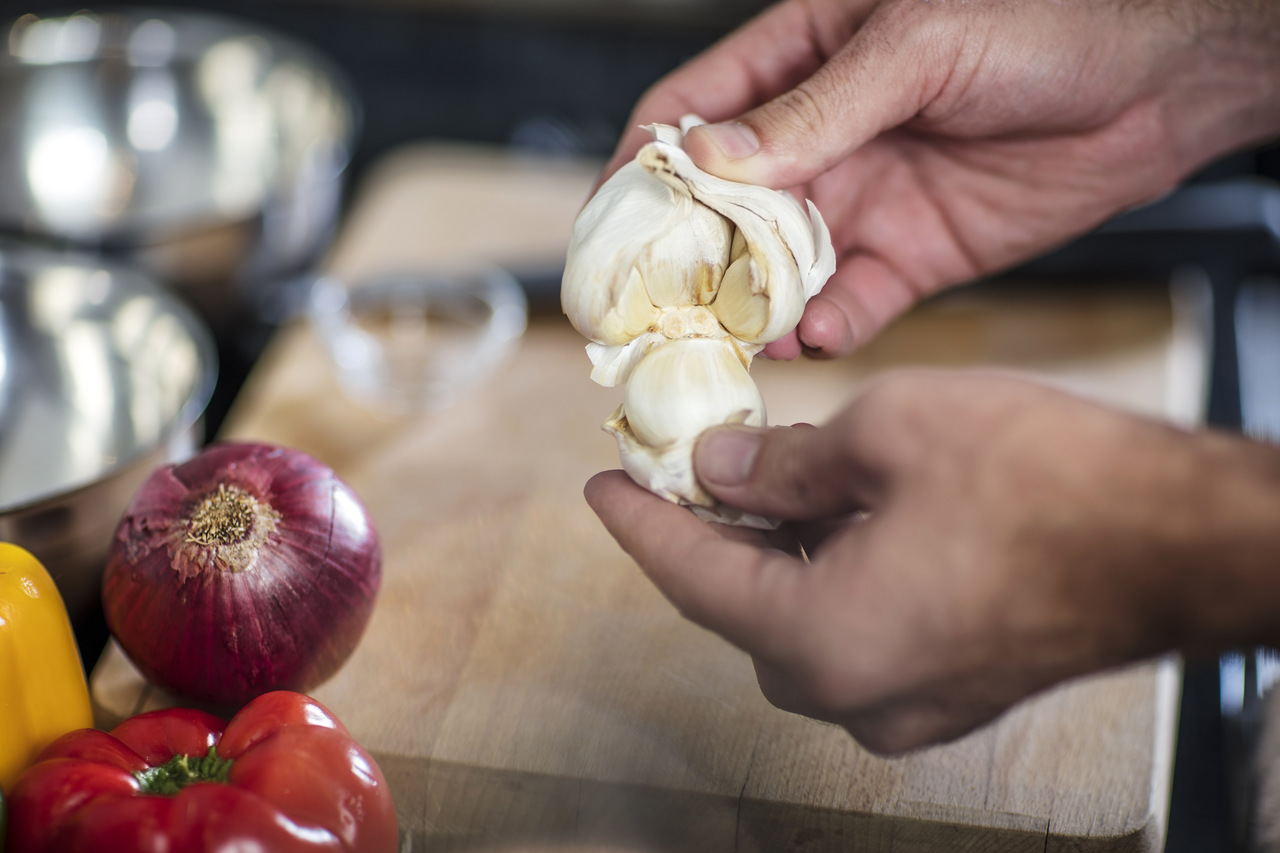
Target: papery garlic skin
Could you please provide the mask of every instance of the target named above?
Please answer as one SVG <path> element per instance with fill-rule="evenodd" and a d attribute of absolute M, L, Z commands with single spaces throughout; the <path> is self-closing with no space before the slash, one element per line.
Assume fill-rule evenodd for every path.
<path fill-rule="evenodd" d="M 796 327 L 807 300 L 817 293 L 835 269 L 835 256 L 824 221 L 811 202 L 804 208 L 787 192 L 723 180 L 701 171 L 682 149 L 684 131 L 702 120 L 687 116 L 680 127 L 651 125 L 654 139 L 602 186 L 580 213 L 571 238 L 562 285 L 562 306 L 572 325 L 587 338 L 592 380 L 607 386 L 627 383 L 623 404 L 604 427 L 617 438 L 624 468 L 638 483 L 670 500 L 694 506 L 701 516 L 756 527 L 774 526 L 766 520 L 747 516 L 718 504 L 697 482 L 692 470 L 692 444 L 704 429 L 729 422 L 765 426 L 764 402 L 747 371 L 754 354 Z"/>

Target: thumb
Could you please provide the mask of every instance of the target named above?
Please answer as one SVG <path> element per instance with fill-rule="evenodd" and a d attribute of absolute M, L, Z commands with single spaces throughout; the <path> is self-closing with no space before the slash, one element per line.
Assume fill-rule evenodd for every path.
<path fill-rule="evenodd" d="M 908 30 L 898 36 L 873 17 L 841 50 L 798 86 L 730 121 L 696 127 L 685 136 L 684 147 L 698 167 L 718 177 L 780 189 L 794 187 L 816 178 L 880 133 L 905 122 L 918 113 L 932 96 L 929 79 L 945 79 L 946 74 L 932 74 L 928 64 L 942 62 L 943 52 L 929 49 Z"/>
<path fill-rule="evenodd" d="M 838 516 L 872 508 L 879 502 L 885 476 L 859 457 L 855 444 L 840 429 L 787 427 L 766 429 L 738 426 L 711 428 L 700 437 L 694 449 L 694 469 L 699 482 L 718 499 L 742 510 L 784 520 L 808 520 Z"/>

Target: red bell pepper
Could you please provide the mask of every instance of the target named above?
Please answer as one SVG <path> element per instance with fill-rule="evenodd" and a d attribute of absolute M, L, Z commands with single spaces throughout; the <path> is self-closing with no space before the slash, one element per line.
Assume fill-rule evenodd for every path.
<path fill-rule="evenodd" d="M 386 781 L 376 763 L 327 709 L 307 696 L 279 690 L 253 699 L 227 723 L 209 714 L 191 709 L 172 709 L 139 714 L 109 732 L 82 728 L 56 739 L 20 777 L 8 795 L 7 853 L 210 853 L 228 851 L 394 853 L 398 847 L 396 815 Z"/>

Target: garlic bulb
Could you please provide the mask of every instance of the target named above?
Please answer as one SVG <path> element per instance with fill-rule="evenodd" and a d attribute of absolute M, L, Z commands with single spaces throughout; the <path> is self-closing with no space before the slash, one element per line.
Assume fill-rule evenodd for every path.
<path fill-rule="evenodd" d="M 770 522 L 719 505 L 695 480 L 691 459 L 693 442 L 707 427 L 729 423 L 766 424 L 764 401 L 747 371 L 753 356 L 766 344 L 787 334 L 798 323 L 806 301 L 818 292 L 835 269 L 835 256 L 824 221 L 811 201 L 804 209 L 786 192 L 723 180 L 699 170 L 682 148 L 684 132 L 701 120 L 687 116 L 680 127 L 651 125 L 654 139 L 602 186 L 578 216 L 570 242 L 562 286 L 562 306 L 572 325 L 587 338 L 593 380 L 607 386 L 627 383 L 623 403 L 604 427 L 617 438 L 623 466 L 635 481 L 665 498 L 691 506 L 703 517 L 750 526 L 773 526 Z"/>

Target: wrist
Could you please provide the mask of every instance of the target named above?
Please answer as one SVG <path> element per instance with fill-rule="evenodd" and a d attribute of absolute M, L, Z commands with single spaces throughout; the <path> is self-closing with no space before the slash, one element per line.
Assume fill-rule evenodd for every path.
<path fill-rule="evenodd" d="M 1172 126 L 1170 139 L 1182 141 L 1179 156 L 1185 173 L 1221 155 L 1280 136 L 1280 5 L 1268 0 L 1227 0 L 1218 4 L 1197 0 L 1180 0 L 1176 3 L 1160 4 L 1167 21 L 1183 44 L 1183 49 L 1174 51 L 1162 73 L 1169 75 L 1160 85 L 1174 95 L 1162 105 Z"/>
<path fill-rule="evenodd" d="M 1174 647 L 1191 655 L 1214 653 L 1227 648 L 1257 645 L 1280 645 L 1280 449 L 1222 433 L 1208 432 L 1193 437 L 1192 457 L 1184 472 L 1189 478 L 1183 485 L 1186 495 L 1182 512 L 1172 514 L 1166 540 L 1170 570 L 1164 595 L 1176 623 Z"/>

